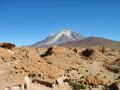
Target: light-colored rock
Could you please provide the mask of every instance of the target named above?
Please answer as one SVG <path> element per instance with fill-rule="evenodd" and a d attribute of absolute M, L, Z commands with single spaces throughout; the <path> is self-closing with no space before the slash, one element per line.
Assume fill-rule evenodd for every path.
<path fill-rule="evenodd" d="M 99 86 L 101 84 L 101 80 L 97 77 L 99 76 L 94 76 L 90 75 L 86 77 L 86 82 L 87 80 L 88 84 L 92 84 L 96 86 Z"/>
<path fill-rule="evenodd" d="M 53 86 L 54 87 L 49 88 L 51 87 L 46 87 L 45 85 L 41 85 L 36 83 L 31 83 L 31 81 L 29 77 L 25 77 L 25 81 L 27 86 L 27 90 L 72 90 L 72 89 L 69 85 L 68 83 L 63 82 L 64 76 L 61 77 L 57 79 L 58 84 L 54 83 Z"/>
<path fill-rule="evenodd" d="M 3 90 L 10 90 L 10 88 L 8 87 Z"/>
<path fill-rule="evenodd" d="M 21 90 L 23 89 L 19 86 L 14 86 L 9 89 L 13 90 Z"/>

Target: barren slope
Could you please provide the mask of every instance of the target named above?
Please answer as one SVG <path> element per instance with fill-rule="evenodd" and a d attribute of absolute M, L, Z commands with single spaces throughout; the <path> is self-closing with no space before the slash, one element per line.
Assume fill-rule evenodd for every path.
<path fill-rule="evenodd" d="M 82 40 L 76 40 L 61 44 L 58 46 L 69 47 L 85 47 L 83 48 L 92 47 L 101 47 L 105 46 L 111 48 L 120 48 L 120 42 L 107 39 L 98 37 L 89 37 L 87 38 L 86 38 Z"/>
<path fill-rule="evenodd" d="M 47 49 L 41 48 L 15 48 L 11 51 L 6 49 L 0 48 L 0 86 L 1 88 L 6 87 L 11 87 L 15 85 L 21 85 L 25 83 L 24 77 L 29 75 L 35 77 L 37 80 L 44 81 L 51 83 L 55 82 L 54 81 L 54 80 L 63 75 L 66 76 L 68 82 L 76 80 L 81 84 L 81 82 L 87 82 L 90 86 L 90 81 L 85 81 L 89 79 L 86 79 L 92 77 L 95 79 L 94 77 L 97 77 L 97 82 L 99 79 L 101 82 L 94 83 L 95 85 L 96 86 L 100 84 L 104 86 L 108 86 L 113 83 L 119 80 L 120 80 L 120 73 L 118 72 L 114 72 L 108 68 L 108 66 L 113 64 L 119 66 L 120 50 L 115 50 L 107 48 L 94 48 L 91 50 L 87 50 L 84 48 L 70 48 L 56 47 L 55 45 L 55 47 Z M 85 55 L 90 54 L 87 56 Z M 93 51 L 93 53 L 90 52 Z M 94 81 L 93 79 L 92 83 Z M 76 89 L 75 89 L 73 90 L 78 90 Z"/>

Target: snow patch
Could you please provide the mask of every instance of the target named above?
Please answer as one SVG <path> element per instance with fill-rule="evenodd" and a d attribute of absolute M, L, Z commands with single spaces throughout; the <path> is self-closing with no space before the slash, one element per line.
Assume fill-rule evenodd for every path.
<path fill-rule="evenodd" d="M 45 43 L 46 44 L 51 44 L 55 42 L 64 35 L 68 37 L 72 40 L 74 40 L 73 36 L 72 38 L 72 33 L 74 32 L 67 30 L 65 30 L 57 34 L 56 35 L 52 41 Z"/>

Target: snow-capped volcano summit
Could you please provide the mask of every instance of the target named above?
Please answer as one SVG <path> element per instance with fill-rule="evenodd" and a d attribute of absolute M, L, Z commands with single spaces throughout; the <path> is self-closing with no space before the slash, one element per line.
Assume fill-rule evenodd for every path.
<path fill-rule="evenodd" d="M 79 39 L 81 39 L 81 36 L 76 33 L 73 32 L 69 30 L 64 30 L 60 32 L 56 34 L 54 34 L 56 35 L 52 37 L 55 37 L 51 40 L 45 43 L 48 44 L 54 44 L 52 43 L 57 44 L 62 43 L 74 40 Z M 58 41 L 59 41 L 59 42 L 58 43 Z"/>
<path fill-rule="evenodd" d="M 70 30 L 64 30 L 60 32 L 51 36 L 49 36 L 45 39 L 32 45 L 32 46 L 39 47 L 47 47 L 60 44 L 71 41 L 76 40 L 80 39 L 78 40 L 84 39 L 84 36 L 78 33 L 76 33 Z"/>

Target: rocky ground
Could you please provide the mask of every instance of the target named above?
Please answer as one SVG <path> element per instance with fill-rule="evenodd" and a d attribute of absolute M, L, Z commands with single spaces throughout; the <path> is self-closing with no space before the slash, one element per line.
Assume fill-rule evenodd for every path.
<path fill-rule="evenodd" d="M 8 90 L 13 87 L 20 88 L 18 89 L 11 89 L 12 90 L 24 90 L 20 89 L 24 84 L 23 88 L 26 90 L 120 90 L 120 49 L 112 49 L 103 47 L 101 48 L 94 48 L 90 49 L 82 48 L 66 48 L 54 46 L 55 47 L 47 48 L 41 48 L 21 47 L 17 47 L 12 49 L 12 50 L 1 48 L 0 49 L 0 90 Z M 29 86 L 26 86 L 26 81 L 25 77 L 27 77 L 31 80 L 30 84 L 31 82 L 34 88 L 36 84 L 37 89 L 28 89 Z M 64 86 L 68 86 L 70 87 L 66 89 L 62 87 L 63 89 L 59 86 L 56 86 L 57 88 L 55 88 L 54 84 L 59 85 L 57 84 L 64 82 Z M 40 88 L 41 83 L 45 89 Z M 60 82 L 59 78 L 64 77 Z M 59 80 L 58 81 L 58 82 L 55 81 Z M 49 87 L 47 88 L 44 87 Z"/>

